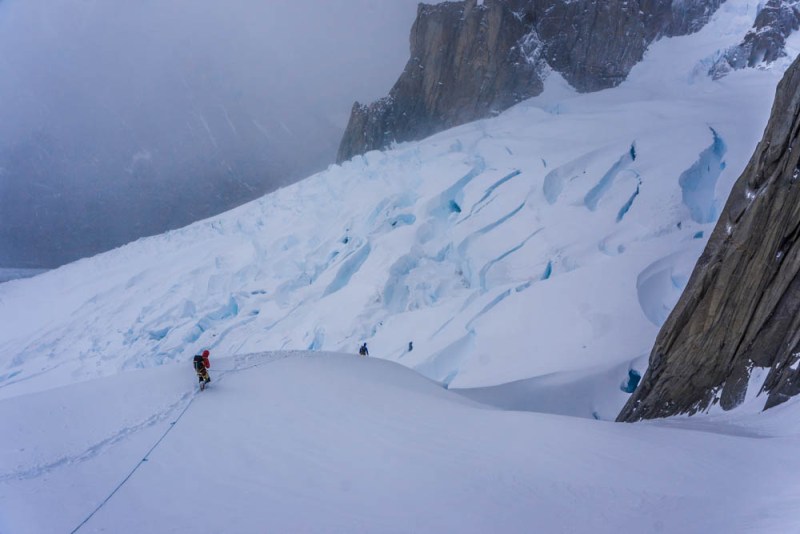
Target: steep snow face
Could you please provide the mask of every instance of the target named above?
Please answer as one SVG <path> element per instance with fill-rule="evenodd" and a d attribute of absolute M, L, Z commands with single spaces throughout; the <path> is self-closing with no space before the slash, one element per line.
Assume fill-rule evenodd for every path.
<path fill-rule="evenodd" d="M 609 377 L 615 391 L 649 351 L 660 324 L 676 300 L 730 188 L 752 152 L 766 122 L 780 69 L 737 72 L 718 82 L 696 75 L 703 59 L 744 35 L 755 16 L 755 7 L 743 0 L 727 2 L 703 31 L 691 36 L 658 41 L 622 87 L 590 95 L 575 95 L 557 75 L 551 75 L 545 93 L 493 119 L 466 125 L 419 142 L 401 145 L 386 153 L 372 152 L 216 218 L 87 259 L 31 279 L 0 285 L 0 398 L 124 370 L 186 360 L 203 347 L 220 356 L 289 348 L 353 352 L 367 340 L 371 355 L 403 363 L 451 387 L 484 386 L 560 373 L 584 381 L 588 376 Z M 614 405 L 598 411 L 587 404 L 576 415 L 614 418 Z"/>

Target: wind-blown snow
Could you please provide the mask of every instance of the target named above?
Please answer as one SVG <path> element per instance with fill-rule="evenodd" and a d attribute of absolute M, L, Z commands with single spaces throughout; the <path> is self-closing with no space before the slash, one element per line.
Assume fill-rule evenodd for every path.
<path fill-rule="evenodd" d="M 791 530 L 800 496 L 787 482 L 795 464 L 797 403 L 790 403 L 765 419 L 735 415 L 634 426 L 608 424 L 626 399 L 630 372 L 642 374 L 655 336 L 684 287 L 718 211 L 764 130 L 780 69 L 739 71 L 717 82 L 694 75 L 702 59 L 742 37 L 745 0 L 728 0 L 707 28 L 692 36 L 658 41 L 622 87 L 581 96 L 552 74 L 545 93 L 498 116 L 347 162 L 218 217 L 37 276 L 0 284 L 0 425 L 0 477 L 0 532 L 69 531 L 89 516 L 130 473 L 130 478 L 86 524 L 89 530 L 157 531 L 165 523 L 192 531 L 192 491 L 201 476 L 208 499 L 224 509 L 207 516 L 208 531 L 341 531 L 356 532 L 623 531 L 710 532 Z M 212 386 L 196 398 L 189 359 L 204 347 L 212 351 Z M 400 363 L 434 381 L 389 362 L 319 354 L 323 351 L 353 354 L 365 340 L 373 357 Z"/>

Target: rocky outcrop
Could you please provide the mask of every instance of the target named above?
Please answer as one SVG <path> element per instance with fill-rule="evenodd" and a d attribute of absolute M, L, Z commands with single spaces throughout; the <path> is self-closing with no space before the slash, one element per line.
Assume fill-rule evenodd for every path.
<path fill-rule="evenodd" d="M 542 92 L 542 82 L 536 68 L 536 41 L 524 42 L 528 27 L 504 2 L 495 0 L 478 7 L 473 0 L 469 2 L 447 2 L 435 5 L 419 4 L 417 18 L 411 30 L 411 58 L 389 96 L 367 106 L 356 103 L 353 108 L 349 125 L 340 146 L 338 160 L 342 161 L 371 149 L 384 147 L 392 142 L 421 138 L 441 130 L 501 111 L 521 100 Z"/>
<path fill-rule="evenodd" d="M 383 148 L 392 143 L 418 139 L 451 127 L 501 112 L 518 102 L 541 93 L 544 74 L 549 68 L 557 71 L 579 91 L 594 91 L 615 86 L 624 81 L 633 66 L 641 60 L 647 47 L 658 37 L 685 34 L 701 28 L 723 0 L 486 0 L 480 5 L 474 0 L 429 5 L 421 4 L 411 34 L 411 58 L 388 97 L 369 105 L 355 104 L 338 153 L 339 162 L 370 150 Z"/>
<path fill-rule="evenodd" d="M 531 22 L 531 32 L 537 36 L 542 48 L 541 55 L 552 69 L 562 74 L 571 85 L 581 92 L 596 91 L 616 86 L 626 79 L 630 71 L 642 58 L 648 46 L 659 37 L 688 34 L 701 29 L 724 0 L 659 0 L 649 1 L 609 0 L 605 1 L 589 0 L 568 1 L 564 0 L 534 1 L 516 0 L 514 9 Z"/>
<path fill-rule="evenodd" d="M 800 0 L 768 0 L 758 14 L 752 30 L 747 33 L 742 43 L 725 51 L 721 58 L 715 62 L 709 72 L 714 79 L 718 79 L 726 75 L 732 70 L 772 63 L 778 59 L 786 56 L 785 48 L 786 40 L 792 33 L 800 28 Z"/>
<path fill-rule="evenodd" d="M 702 411 L 718 403 L 725 409 L 732 409 L 744 400 L 752 368 L 770 368 L 763 390 L 768 394 L 766 408 L 773 406 L 800 392 L 800 231 L 800 62 L 799 58 L 792 65 L 779 85 L 771 117 L 763 138 L 744 172 L 737 182 L 683 295 L 659 334 L 650 357 L 650 364 L 641 384 L 619 415 L 618 421 L 632 421 Z"/>

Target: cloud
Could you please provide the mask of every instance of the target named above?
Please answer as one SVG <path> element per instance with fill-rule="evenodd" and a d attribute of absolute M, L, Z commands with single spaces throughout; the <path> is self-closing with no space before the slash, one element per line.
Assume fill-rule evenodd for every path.
<path fill-rule="evenodd" d="M 53 265 L 214 214 L 302 177 L 332 162 L 353 101 L 371 101 L 389 91 L 408 58 L 408 34 L 416 12 L 416 0 L 226 0 L 139 0 L 135 2 L 90 0 L 3 0 L 0 7 L 0 125 L 0 265 Z"/>

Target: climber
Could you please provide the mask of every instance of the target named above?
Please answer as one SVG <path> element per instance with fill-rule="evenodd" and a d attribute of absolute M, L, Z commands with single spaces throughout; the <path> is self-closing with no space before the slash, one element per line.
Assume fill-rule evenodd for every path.
<path fill-rule="evenodd" d="M 207 370 L 210 366 L 209 356 L 210 354 L 208 350 L 204 350 L 201 355 L 195 355 L 193 359 L 193 364 L 199 380 L 201 390 L 204 390 L 206 384 L 210 382 L 210 377 Z"/>

